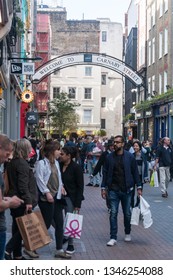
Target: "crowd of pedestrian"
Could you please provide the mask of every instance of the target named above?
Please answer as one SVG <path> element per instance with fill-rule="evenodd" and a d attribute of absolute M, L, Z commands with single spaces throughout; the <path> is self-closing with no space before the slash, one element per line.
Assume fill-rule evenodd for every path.
<path fill-rule="evenodd" d="M 0 259 L 12 260 L 13 259 L 22 260 L 27 259 L 23 256 L 22 249 L 22 238 L 16 222 L 16 218 L 31 212 L 37 207 L 40 209 L 47 228 L 54 227 L 56 249 L 55 258 L 59 258 L 70 259 L 75 250 L 73 238 L 64 239 L 63 232 L 64 219 L 67 212 L 75 213 L 79 213 L 84 199 L 84 173 L 87 173 L 88 181 L 85 187 L 101 187 L 101 197 L 106 200 L 106 205 L 109 211 L 110 231 L 110 239 L 107 243 L 107 246 L 114 246 L 117 242 L 118 226 L 118 214 L 119 204 L 121 203 L 124 219 L 124 230 L 125 236 L 124 241 L 131 242 L 131 227 L 130 223 L 132 208 L 139 205 L 140 200 L 145 184 L 150 182 L 152 172 L 157 170 L 160 184 L 161 195 L 164 199 L 168 197 L 168 185 L 173 176 L 173 151 L 170 139 L 167 137 L 158 140 L 158 144 L 155 148 L 149 140 L 141 142 L 137 139 L 130 140 L 126 142 L 121 134 L 109 139 L 96 136 L 88 136 L 77 139 L 71 137 L 68 141 L 64 138 L 58 140 L 52 139 L 42 141 L 38 141 L 33 133 L 30 136 L 16 141 L 12 141 L 5 135 L 0 135 L 0 163 L 3 167 L 0 173 Z M 6 235 L 5 212 L 9 207 L 12 220 L 11 238 L 6 243 Z M 24 249 L 23 252 L 33 258 L 39 258 L 38 252 Z M 64 251 L 64 243 L 68 244 Z"/>

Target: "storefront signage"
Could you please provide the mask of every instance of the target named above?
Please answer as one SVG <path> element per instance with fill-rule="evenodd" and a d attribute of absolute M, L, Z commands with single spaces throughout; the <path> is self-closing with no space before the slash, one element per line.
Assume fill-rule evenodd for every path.
<path fill-rule="evenodd" d="M 26 115 L 26 120 L 28 124 L 37 124 L 38 122 L 38 113 L 36 112 L 28 112 Z"/>
<path fill-rule="evenodd" d="M 168 114 L 168 105 L 162 105 L 164 106 L 160 106 L 159 109 L 159 115 L 163 115 Z"/>
<path fill-rule="evenodd" d="M 143 82 L 141 77 L 133 70 L 129 67 L 122 61 L 110 56 L 104 54 L 88 53 L 77 53 L 73 54 L 70 54 L 58 57 L 48 62 L 39 68 L 35 73 L 32 78 L 32 82 L 34 83 L 38 83 L 47 76 L 60 69 L 75 65 L 79 65 L 90 64 L 96 65 L 110 69 L 121 74 L 126 77 L 133 82 L 136 86 L 140 86 Z"/>
<path fill-rule="evenodd" d="M 136 113 L 136 118 L 138 119 L 143 118 L 143 112 L 140 112 Z"/>
<path fill-rule="evenodd" d="M 151 110 L 149 111 L 145 111 L 145 117 L 151 117 L 152 115 L 152 111 Z"/>
<path fill-rule="evenodd" d="M 23 63 L 11 63 L 11 74 L 17 74 L 32 75 L 35 73 L 35 64 L 33 63 L 27 63 L 21 62 Z"/>

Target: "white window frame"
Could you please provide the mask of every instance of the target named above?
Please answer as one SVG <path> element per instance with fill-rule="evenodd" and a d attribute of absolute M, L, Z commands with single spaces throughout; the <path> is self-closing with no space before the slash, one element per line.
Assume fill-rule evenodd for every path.
<path fill-rule="evenodd" d="M 101 119 L 100 123 L 101 127 L 101 129 L 106 129 L 106 119 Z M 103 122 L 104 124 L 102 127 Z"/>
<path fill-rule="evenodd" d="M 155 75 L 153 75 L 152 78 L 152 92 L 154 95 L 155 87 Z"/>
<path fill-rule="evenodd" d="M 92 110 L 90 109 L 84 109 L 83 112 L 83 123 L 86 124 L 90 124 L 92 121 Z"/>
<path fill-rule="evenodd" d="M 160 32 L 159 35 L 159 59 L 162 58 L 163 54 L 163 32 Z"/>
<path fill-rule="evenodd" d="M 148 66 L 152 65 L 151 64 L 151 41 L 149 41 L 148 44 Z"/>
<path fill-rule="evenodd" d="M 162 74 L 159 74 L 159 94 L 163 93 L 162 92 Z"/>
<path fill-rule="evenodd" d="M 152 26 L 156 25 L 155 24 L 155 20 L 156 6 L 154 1 L 151 7 L 151 12 L 152 22 Z"/>
<path fill-rule="evenodd" d="M 164 92 L 167 92 L 167 88 L 166 87 L 168 84 L 168 75 L 167 71 L 164 71 Z"/>
<path fill-rule="evenodd" d="M 89 87 L 85 88 L 84 89 L 84 99 L 87 100 L 91 100 L 92 98 L 92 88 L 87 88 Z"/>
<path fill-rule="evenodd" d="M 106 97 L 101 97 L 101 108 L 105 108 L 106 106 Z"/>
<path fill-rule="evenodd" d="M 159 17 L 162 17 L 163 15 L 163 0 L 160 0 L 159 3 Z"/>
<path fill-rule="evenodd" d="M 61 88 L 59 87 L 53 87 L 53 98 L 58 98 L 60 96 L 60 92 Z"/>
<path fill-rule="evenodd" d="M 168 54 L 168 30 L 166 27 L 164 30 L 164 55 Z"/>
<path fill-rule="evenodd" d="M 92 76 L 92 67 L 88 66 L 86 66 L 85 69 L 85 76 Z"/>
<path fill-rule="evenodd" d="M 153 93 L 151 91 L 151 77 L 149 77 L 148 80 L 148 94 L 149 94 Z"/>
<path fill-rule="evenodd" d="M 155 38 L 153 38 L 152 41 L 152 63 L 155 63 Z"/>
<path fill-rule="evenodd" d="M 164 0 L 164 12 L 165 14 L 168 10 L 168 0 Z"/>
<path fill-rule="evenodd" d="M 102 31 L 102 42 L 107 42 L 107 31 Z"/>
<path fill-rule="evenodd" d="M 68 95 L 70 99 L 76 99 L 76 88 L 74 87 L 69 87 L 68 90 Z"/>

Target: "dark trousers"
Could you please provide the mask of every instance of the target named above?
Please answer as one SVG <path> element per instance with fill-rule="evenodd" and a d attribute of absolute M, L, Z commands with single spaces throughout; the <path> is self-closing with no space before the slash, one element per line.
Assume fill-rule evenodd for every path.
<path fill-rule="evenodd" d="M 22 238 L 16 222 L 16 218 L 24 215 L 25 213 L 25 208 L 23 207 L 19 207 L 15 209 L 11 209 L 12 223 L 12 236 L 11 238 L 6 245 L 6 251 L 11 254 L 12 252 L 13 254 L 13 258 L 20 257 L 22 256 Z"/>
<path fill-rule="evenodd" d="M 55 199 L 54 203 L 50 203 L 46 201 L 39 201 L 38 205 L 39 205 L 42 215 L 46 225 L 47 229 L 49 229 L 52 224 L 52 222 L 55 229 L 55 233 L 56 249 L 58 250 L 62 249 L 63 241 L 63 206 L 60 202 L 59 200 Z"/>

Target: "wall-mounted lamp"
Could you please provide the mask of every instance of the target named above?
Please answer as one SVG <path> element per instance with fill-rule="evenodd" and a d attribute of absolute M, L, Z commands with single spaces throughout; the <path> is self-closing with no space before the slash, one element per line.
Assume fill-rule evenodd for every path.
<path fill-rule="evenodd" d="M 134 88 L 132 89 L 131 90 L 132 93 L 137 93 L 137 88 Z"/>
<path fill-rule="evenodd" d="M 157 91 L 153 90 L 152 95 L 153 96 L 155 96 L 157 93 Z"/>

